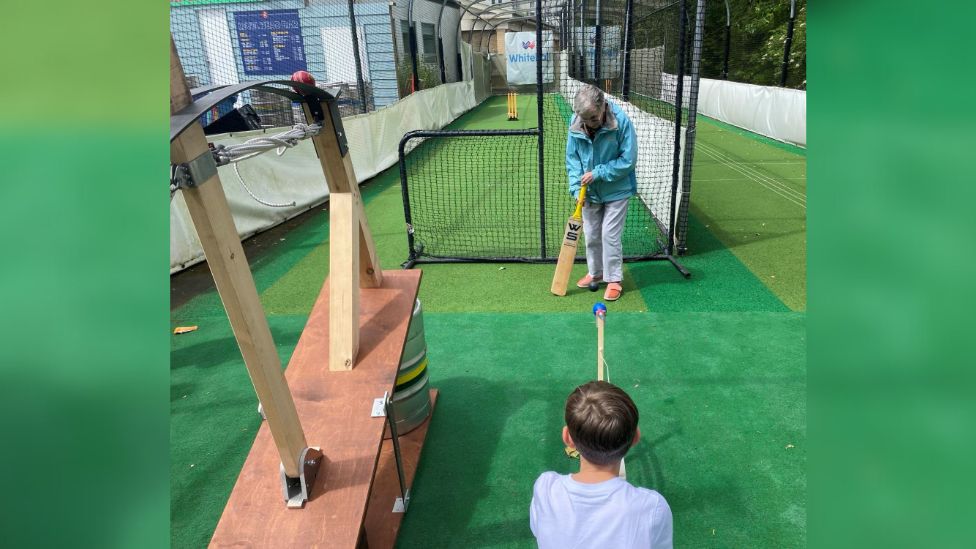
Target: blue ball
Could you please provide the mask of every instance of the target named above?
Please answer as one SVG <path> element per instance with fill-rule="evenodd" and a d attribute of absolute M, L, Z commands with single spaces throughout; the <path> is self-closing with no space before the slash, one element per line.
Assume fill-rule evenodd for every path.
<path fill-rule="evenodd" d="M 596 315 L 600 312 L 606 313 L 607 309 L 605 305 L 601 302 L 597 302 L 593 307 L 593 314 Z"/>

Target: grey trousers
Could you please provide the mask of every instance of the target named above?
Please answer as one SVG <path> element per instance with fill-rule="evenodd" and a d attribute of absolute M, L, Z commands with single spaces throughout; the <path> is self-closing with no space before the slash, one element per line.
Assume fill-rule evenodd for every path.
<path fill-rule="evenodd" d="M 586 254 L 588 273 L 594 277 L 601 277 L 608 282 L 622 282 L 622 234 L 628 207 L 629 198 L 617 201 L 599 204 L 585 202 L 582 213 L 584 224 L 584 233 L 586 241 Z"/>

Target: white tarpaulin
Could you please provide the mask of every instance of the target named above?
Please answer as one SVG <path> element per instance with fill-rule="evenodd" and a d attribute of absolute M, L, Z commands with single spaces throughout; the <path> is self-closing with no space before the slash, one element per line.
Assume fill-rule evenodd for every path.
<path fill-rule="evenodd" d="M 505 37 L 505 47 L 507 66 L 507 81 L 509 85 L 523 85 L 536 83 L 536 55 L 539 50 L 535 31 L 529 32 L 506 32 Z M 543 71 L 543 82 L 553 82 L 552 52 L 552 31 L 542 31 L 544 45 L 542 57 Z"/>
<path fill-rule="evenodd" d="M 698 108 L 699 113 L 771 138 L 806 147 L 806 124 L 805 91 L 778 87 L 765 86 L 701 78 L 700 82 Z"/>

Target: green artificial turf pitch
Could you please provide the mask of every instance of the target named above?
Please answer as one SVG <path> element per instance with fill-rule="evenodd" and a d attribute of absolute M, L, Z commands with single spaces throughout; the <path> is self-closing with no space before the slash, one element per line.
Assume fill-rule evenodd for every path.
<path fill-rule="evenodd" d="M 689 226 L 689 255 L 680 258 L 694 276 L 684 280 L 668 262 L 625 263 L 625 294 L 620 301 L 608 304 L 606 351 L 610 379 L 628 390 L 640 409 L 643 440 L 627 458 L 629 479 L 634 483 L 661 491 L 674 512 L 675 543 L 680 546 L 784 547 L 806 544 L 805 312 L 793 312 L 777 291 L 725 239 L 734 232 L 736 216 L 723 213 L 724 189 L 716 184 L 695 182 Z M 546 469 L 569 473 L 575 464 L 565 458 L 559 438 L 563 401 L 573 387 L 595 377 L 595 331 L 590 308 L 602 295 L 572 288 L 564 299 L 548 294 L 552 264 L 426 264 L 419 297 L 423 301 L 431 383 L 440 393 L 399 539 L 399 547 L 535 547 L 528 525 L 528 504 L 534 479 Z M 218 295 L 210 289 L 170 312 L 172 326 L 198 324 L 198 331 L 171 337 L 171 546 L 200 548 L 208 542 L 260 424 L 255 396 Z M 259 254 L 247 248 L 255 280 L 283 366 L 288 361 L 328 270 L 328 215 L 325 206 Z M 382 267 L 395 270 L 406 257 L 406 239 L 397 168 L 393 167 L 361 187 Z M 484 122 L 489 102 L 459 119 L 454 126 Z M 765 217 L 781 205 L 763 202 L 752 209 Z M 573 276 L 582 276 L 586 267 L 578 264 Z"/>

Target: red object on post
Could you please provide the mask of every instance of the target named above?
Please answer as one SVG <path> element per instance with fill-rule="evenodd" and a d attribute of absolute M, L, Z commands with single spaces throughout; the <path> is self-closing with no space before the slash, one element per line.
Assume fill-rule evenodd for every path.
<path fill-rule="evenodd" d="M 315 79 L 309 72 L 302 70 L 293 73 L 290 79 L 294 81 L 314 86 L 316 83 Z M 305 95 L 298 88 L 292 88 L 301 95 Z"/>

